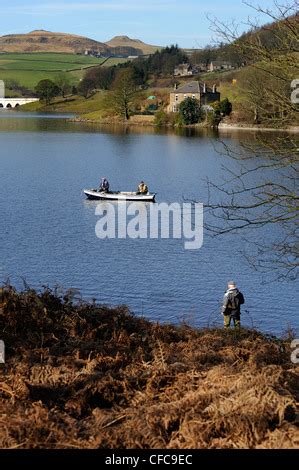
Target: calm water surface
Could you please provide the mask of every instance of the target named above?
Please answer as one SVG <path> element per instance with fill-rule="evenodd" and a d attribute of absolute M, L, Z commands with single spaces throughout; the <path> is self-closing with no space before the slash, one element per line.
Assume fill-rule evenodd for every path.
<path fill-rule="evenodd" d="M 199 250 L 185 250 L 182 240 L 143 239 L 135 240 L 99 240 L 95 235 L 95 227 L 98 217 L 94 214 L 97 203 L 85 200 L 82 188 L 98 186 L 101 176 L 107 176 L 114 189 L 134 190 L 140 179 L 144 179 L 152 190 L 157 192 L 157 202 L 182 202 L 184 198 L 205 202 L 207 198 L 206 177 L 220 182 L 224 177 L 224 165 L 234 170 L 238 164 L 217 153 L 214 146 L 214 134 L 185 132 L 180 135 L 135 129 L 130 131 L 106 128 L 100 129 L 91 125 L 66 122 L 66 116 L 17 114 L 2 111 L 0 115 L 0 207 L 1 214 L 0 235 L 0 280 L 9 279 L 18 286 L 22 286 L 22 277 L 33 287 L 60 285 L 79 289 L 85 299 L 94 298 L 109 305 L 128 304 L 136 314 L 164 322 L 178 322 L 184 319 L 196 326 L 221 323 L 219 306 L 228 278 L 236 279 L 247 300 L 243 310 L 243 323 L 260 328 L 264 331 L 279 334 L 289 326 L 298 330 L 298 296 L 294 282 L 278 282 L 272 274 L 260 274 L 249 267 L 242 254 L 245 250 L 250 253 L 251 246 L 240 234 L 212 240 L 205 234 L 203 247 Z M 225 134 L 225 142 L 238 148 L 240 134 Z M 253 236 L 266 238 L 275 235 L 272 228 L 271 234 L 267 228 Z"/>

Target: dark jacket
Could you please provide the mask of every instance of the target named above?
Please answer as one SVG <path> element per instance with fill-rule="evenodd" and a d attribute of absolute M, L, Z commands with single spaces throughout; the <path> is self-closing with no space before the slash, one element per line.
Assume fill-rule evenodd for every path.
<path fill-rule="evenodd" d="M 245 302 L 243 294 L 236 288 L 232 288 L 227 290 L 224 296 L 222 310 L 222 314 L 227 315 L 240 315 L 240 306 Z"/>
<path fill-rule="evenodd" d="M 110 191 L 109 190 L 109 183 L 107 179 L 103 179 L 100 186 L 100 190 L 106 192 Z"/>

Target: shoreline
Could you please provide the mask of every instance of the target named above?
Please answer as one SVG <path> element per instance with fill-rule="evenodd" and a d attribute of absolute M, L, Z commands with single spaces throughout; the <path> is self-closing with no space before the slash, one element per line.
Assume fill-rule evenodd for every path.
<path fill-rule="evenodd" d="M 129 119 L 128 121 L 124 121 L 119 119 L 106 119 L 98 120 L 88 119 L 80 117 L 76 117 L 74 118 L 68 119 L 69 122 L 86 123 L 101 125 L 105 125 L 110 126 L 117 125 L 125 127 L 135 126 L 140 127 L 148 127 L 160 129 L 193 129 L 198 130 L 205 129 L 223 131 L 236 131 L 271 132 L 281 132 L 290 133 L 294 134 L 299 133 L 299 126 L 293 126 L 286 128 L 277 128 L 263 127 L 265 126 L 258 127 L 254 125 L 248 124 L 243 125 L 222 123 L 217 127 L 208 126 L 203 123 L 189 125 L 175 126 L 168 125 L 158 126 L 151 120 L 144 120 L 140 119 L 136 120 Z"/>
<path fill-rule="evenodd" d="M 271 132 L 282 132 L 294 134 L 299 133 L 299 125 L 291 126 L 284 128 L 280 128 L 268 127 L 264 125 L 256 125 L 251 123 L 241 122 L 228 122 L 224 120 L 216 127 L 209 125 L 205 122 L 194 124 L 177 126 L 170 124 L 165 124 L 159 126 L 155 124 L 155 115 L 132 115 L 128 121 L 125 121 L 118 116 L 96 117 L 88 117 L 88 114 L 92 114 L 94 113 L 79 112 L 75 109 L 65 107 L 61 107 L 55 110 L 55 105 L 47 106 L 43 106 L 39 109 L 34 109 L 29 105 L 24 105 L 19 108 L 17 112 L 15 109 L 14 111 L 17 116 L 18 112 L 29 113 L 60 114 L 69 114 L 74 115 L 68 119 L 68 122 L 88 124 L 99 125 L 99 126 L 106 125 L 111 126 L 116 125 L 124 127 L 147 127 L 161 129 L 170 129 L 174 130 L 179 129 L 204 129 L 215 130 L 220 132 L 229 131 Z"/>
<path fill-rule="evenodd" d="M 278 132 L 299 133 L 299 126 L 293 126 L 286 128 L 278 128 L 260 127 L 248 124 L 243 125 L 233 124 L 220 123 L 219 127 L 218 125 L 218 130 L 235 130 L 256 131 L 260 131 L 264 132 L 265 131 L 274 132 L 278 131 Z"/>
<path fill-rule="evenodd" d="M 291 362 L 291 338 L 280 339 L 246 328 L 227 330 L 221 328 L 199 329 L 183 324 L 177 326 L 158 323 L 134 316 L 126 306 L 110 308 L 103 305 L 74 300 L 71 292 L 58 293 L 46 287 L 41 293 L 31 289 L 19 293 L 11 286 L 6 286 L 0 311 L 0 335 L 6 346 L 5 372 L 0 379 L 0 404 L 7 419 L 0 432 L 0 448 L 46 449 L 73 448 L 95 449 L 104 448 L 117 449 L 176 448 L 205 449 L 262 448 L 267 449 L 298 448 L 298 390 L 299 366 Z"/>

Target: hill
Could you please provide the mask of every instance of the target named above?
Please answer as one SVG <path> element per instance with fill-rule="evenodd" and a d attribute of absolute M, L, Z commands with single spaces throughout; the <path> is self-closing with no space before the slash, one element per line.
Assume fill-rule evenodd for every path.
<path fill-rule="evenodd" d="M 52 32 L 41 30 L 37 30 L 26 34 L 13 34 L 2 36 L 0 38 L 0 52 L 12 52 L 16 53 L 33 52 L 49 52 L 72 53 L 84 53 L 88 48 L 103 53 L 109 53 L 110 49 L 106 44 L 84 37 L 76 35 L 63 33 Z"/>
<path fill-rule="evenodd" d="M 0 429 L 0 448 L 85 448 L 126 449 L 259 448 L 298 448 L 298 366 L 290 361 L 290 340 L 281 340 L 251 330 L 229 331 L 218 329 L 197 329 L 184 325 L 179 326 L 163 325 L 135 317 L 124 306 L 113 309 L 92 303 L 88 304 L 74 299 L 75 292 L 58 293 L 46 288 L 40 295 L 31 289 L 19 293 L 7 285 L 0 314 L 0 331 L 6 347 L 6 362 L 0 380 L 0 405 L 5 419 Z"/>
<path fill-rule="evenodd" d="M 25 34 L 11 34 L 0 37 L 0 53 L 28 53 L 45 52 L 68 53 L 76 53 L 83 54 L 87 50 L 93 50 L 106 55 L 141 55 L 154 53 L 159 47 L 146 44 L 137 39 L 131 39 L 126 36 L 117 36 L 106 43 L 99 42 L 95 40 L 81 36 L 65 33 L 45 31 L 46 30 L 36 30 Z"/>
<path fill-rule="evenodd" d="M 135 55 L 140 55 L 140 50 L 143 55 L 153 54 L 156 50 L 158 50 L 162 48 L 160 47 L 147 44 L 138 39 L 132 39 L 127 36 L 116 36 L 106 43 L 109 47 L 115 48 L 121 50 L 121 49 L 132 48 L 139 52 L 139 53 Z"/>
<path fill-rule="evenodd" d="M 287 41 L 292 37 L 291 43 L 296 44 L 298 53 L 298 43 L 299 27 L 298 14 L 282 19 L 277 19 L 273 22 L 267 23 L 259 27 L 253 28 L 249 31 L 244 33 L 239 37 L 231 38 L 231 42 L 221 42 L 218 46 L 208 45 L 204 48 L 195 50 L 189 49 L 184 50 L 191 58 L 191 63 L 209 63 L 213 61 L 226 61 L 236 66 L 241 66 L 247 64 L 254 63 L 261 60 L 260 54 L 257 53 L 263 48 L 265 54 L 272 57 L 285 54 L 288 50 Z M 256 48 L 251 47 L 256 43 Z M 225 31 L 222 38 L 225 39 Z M 272 19 L 271 15 L 268 16 Z"/>

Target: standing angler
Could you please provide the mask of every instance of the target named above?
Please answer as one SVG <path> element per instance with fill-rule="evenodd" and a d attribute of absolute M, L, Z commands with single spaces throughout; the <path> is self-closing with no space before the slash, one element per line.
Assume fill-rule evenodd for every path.
<path fill-rule="evenodd" d="M 243 294 L 237 289 L 235 282 L 229 280 L 228 285 L 228 289 L 224 295 L 222 310 L 222 312 L 224 319 L 224 327 L 229 328 L 232 320 L 233 320 L 235 328 L 240 328 L 240 306 L 245 302 Z"/>

